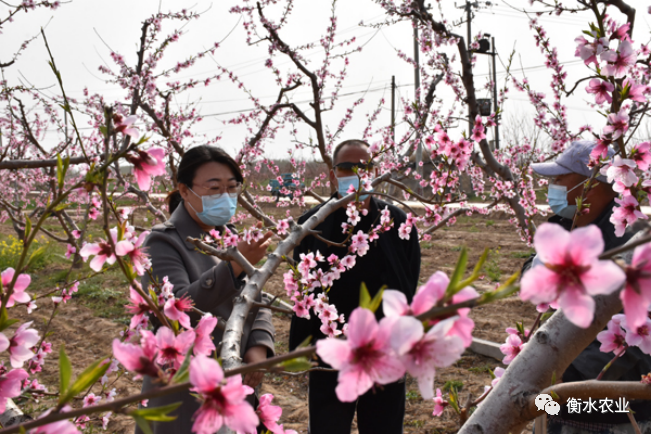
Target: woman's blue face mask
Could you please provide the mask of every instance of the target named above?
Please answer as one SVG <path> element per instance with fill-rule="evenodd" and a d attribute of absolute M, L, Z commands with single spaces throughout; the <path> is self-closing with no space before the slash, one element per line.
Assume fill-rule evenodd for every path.
<path fill-rule="evenodd" d="M 356 175 L 351 175 L 353 176 L 337 177 L 338 185 L 338 192 L 341 197 L 348 195 L 349 186 L 353 185 L 355 191 L 359 191 L 359 177 Z M 359 196 L 359 200 L 363 201 L 370 195 L 365 194 Z"/>
<path fill-rule="evenodd" d="M 585 183 L 583 181 L 568 191 L 566 186 L 563 186 L 555 184 L 549 184 L 547 200 L 550 207 L 555 214 L 568 219 L 573 219 L 577 210 L 577 205 L 568 205 L 567 194 Z"/>
<path fill-rule="evenodd" d="M 191 189 L 189 190 L 202 199 L 203 212 L 198 212 L 190 205 L 202 222 L 209 226 L 222 226 L 229 222 L 235 213 L 237 205 L 237 194 L 232 195 L 227 193 L 203 196 L 199 195 Z"/>

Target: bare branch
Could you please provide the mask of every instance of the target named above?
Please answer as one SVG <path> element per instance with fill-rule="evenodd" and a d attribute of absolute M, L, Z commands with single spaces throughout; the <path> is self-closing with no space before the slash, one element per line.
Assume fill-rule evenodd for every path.
<path fill-rule="evenodd" d="M 191 237 L 187 237 L 186 240 L 203 252 L 213 256 L 215 256 L 224 261 L 235 261 L 249 277 L 252 277 L 257 271 L 255 267 L 238 251 L 236 247 L 229 247 L 225 250 L 217 249 L 204 243 L 198 239 Z"/>
<path fill-rule="evenodd" d="M 12 160 L 0 161 L 0 169 L 29 169 L 38 168 L 57 167 L 57 159 L 47 159 L 45 160 Z M 73 165 L 88 163 L 88 160 L 84 157 L 71 157 L 70 160 L 70 164 Z"/>

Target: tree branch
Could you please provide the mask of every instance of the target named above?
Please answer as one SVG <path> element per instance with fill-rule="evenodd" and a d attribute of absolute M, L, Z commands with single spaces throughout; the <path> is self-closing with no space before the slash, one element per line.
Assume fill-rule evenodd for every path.
<path fill-rule="evenodd" d="M 225 250 L 217 249 L 204 243 L 198 239 L 191 237 L 187 237 L 186 240 L 203 252 L 225 261 L 235 261 L 250 278 L 258 271 L 239 251 L 236 247 L 229 247 Z"/>

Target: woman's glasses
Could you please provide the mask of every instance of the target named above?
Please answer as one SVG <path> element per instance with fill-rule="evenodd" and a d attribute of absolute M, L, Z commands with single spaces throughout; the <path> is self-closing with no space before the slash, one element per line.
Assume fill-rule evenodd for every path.
<path fill-rule="evenodd" d="M 210 181 L 200 185 L 203 189 L 209 192 L 208 195 L 215 195 L 227 193 L 232 197 L 237 197 L 242 191 L 242 183 L 240 182 L 229 183 L 228 185 L 224 185 L 218 181 Z"/>

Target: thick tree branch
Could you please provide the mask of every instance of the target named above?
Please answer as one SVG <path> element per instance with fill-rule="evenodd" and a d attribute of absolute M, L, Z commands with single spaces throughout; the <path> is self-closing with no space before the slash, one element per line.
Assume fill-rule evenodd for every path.
<path fill-rule="evenodd" d="M 27 169 L 40 168 L 57 167 L 57 159 L 46 159 L 44 160 L 10 160 L 0 161 L 0 170 L 5 169 Z M 89 161 L 84 157 L 71 157 L 70 160 L 70 165 L 76 165 L 86 163 Z"/>
<path fill-rule="evenodd" d="M 354 199 L 356 193 L 352 193 L 338 200 L 333 200 L 326 203 L 302 225 L 294 225 L 289 235 L 279 243 L 274 252 L 268 255 L 268 260 L 248 280 L 240 295 L 234 299 L 232 312 L 227 322 L 227 326 L 222 339 L 222 346 L 221 355 L 225 369 L 232 369 L 240 365 L 242 361 L 240 356 L 244 323 L 257 297 L 265 284 L 285 258 L 290 256 L 291 252 L 301 241 L 307 235 L 330 214 Z M 372 182 L 373 187 L 386 180 L 391 175 L 387 173 L 377 178 Z"/>

